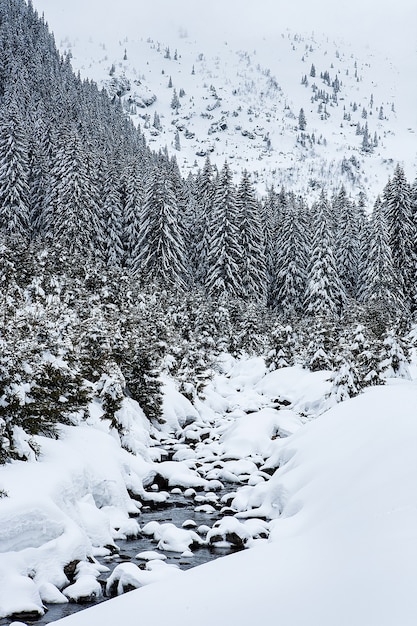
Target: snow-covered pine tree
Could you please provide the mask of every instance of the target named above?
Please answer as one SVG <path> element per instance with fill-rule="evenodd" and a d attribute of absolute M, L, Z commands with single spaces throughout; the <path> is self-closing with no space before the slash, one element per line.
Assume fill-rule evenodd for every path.
<path fill-rule="evenodd" d="M 333 211 L 335 215 L 337 224 L 335 248 L 335 259 L 339 275 L 348 297 L 354 298 L 357 292 L 359 257 L 359 242 L 358 235 L 359 231 L 356 207 L 352 200 L 347 196 L 346 189 L 342 186 L 334 201 Z"/>
<path fill-rule="evenodd" d="M 156 169 L 151 176 L 145 189 L 144 199 L 140 215 L 140 222 L 139 239 L 133 252 L 132 271 L 135 276 L 140 278 L 147 284 L 154 282 L 163 287 L 178 290 L 184 290 L 188 279 L 183 237 L 179 220 L 177 200 L 173 191 L 172 184 L 169 176 L 161 170 Z"/>
<path fill-rule="evenodd" d="M 203 169 L 199 174 L 197 178 L 195 187 L 196 199 L 196 208 L 195 219 L 192 230 L 192 256 L 195 275 L 197 282 L 201 284 L 205 282 L 208 270 L 208 258 L 211 235 L 210 232 L 212 208 L 215 186 L 213 179 L 213 167 L 207 155 Z"/>
<path fill-rule="evenodd" d="M 311 371 L 334 369 L 337 360 L 339 329 L 333 321 L 327 317 L 319 318 L 315 318 L 312 324 L 309 318 L 305 318 L 300 328 L 301 341 L 305 346 L 304 366 Z"/>
<path fill-rule="evenodd" d="M 29 185 L 31 201 L 31 208 L 30 220 L 32 233 L 37 234 L 42 231 L 42 225 L 41 221 L 45 205 L 45 201 L 52 158 L 53 142 L 51 138 L 53 132 L 51 127 L 45 123 L 46 113 L 41 116 L 41 108 L 36 118 L 34 124 L 34 131 L 30 139 L 30 165 Z"/>
<path fill-rule="evenodd" d="M 218 179 L 214 196 L 210 227 L 210 240 L 208 254 L 208 271 L 205 286 L 210 296 L 217 297 L 223 293 L 233 297 L 240 297 L 244 294 L 240 268 L 242 264 L 242 251 L 239 245 L 240 234 L 239 223 L 239 216 L 236 203 L 236 195 L 232 180 L 232 175 L 229 167 L 226 161 L 221 171 Z"/>
<path fill-rule="evenodd" d="M 61 249 L 63 253 L 71 254 L 78 253 L 83 255 L 89 254 L 97 257 L 100 252 L 98 244 L 102 242 L 101 227 L 99 220 L 99 208 L 97 203 L 98 191 L 92 176 L 90 159 L 85 150 L 80 136 L 76 128 L 72 125 L 67 125 L 58 138 L 58 148 L 54 159 L 45 202 L 45 211 L 42 222 L 44 230 L 43 235 Z"/>
<path fill-rule="evenodd" d="M 0 112 L 0 231 L 8 236 L 20 239 L 29 235 L 29 217 L 30 213 L 29 192 L 29 184 L 28 139 L 24 122 L 15 97 L 4 104 Z"/>
<path fill-rule="evenodd" d="M 358 395 L 360 390 L 356 384 L 357 374 L 356 369 L 353 363 L 349 361 L 342 360 L 341 364 L 330 380 L 332 381 L 332 386 L 329 393 L 326 398 L 326 408 L 330 408 L 336 404 Z"/>
<path fill-rule="evenodd" d="M 258 304 L 266 303 L 267 283 L 265 249 L 263 233 L 258 203 L 246 169 L 242 175 L 241 181 L 236 193 L 236 202 L 240 232 L 239 244 L 242 250 L 241 277 L 244 299 L 254 299 Z"/>
<path fill-rule="evenodd" d="M 134 263 L 134 251 L 137 247 L 140 236 L 140 215 L 143 198 L 143 183 L 138 159 L 132 155 L 126 162 L 122 172 L 122 191 L 121 195 L 123 216 L 123 234 L 122 239 L 125 257 L 125 263 L 128 268 Z"/>
<path fill-rule="evenodd" d="M 370 222 L 366 212 L 366 199 L 365 194 L 360 193 L 356 204 L 356 211 L 359 235 L 358 236 L 358 249 L 359 257 L 358 262 L 356 300 L 361 303 L 366 302 L 366 288 L 368 271 L 370 236 Z"/>
<path fill-rule="evenodd" d="M 383 341 L 380 356 L 380 373 L 383 378 L 401 378 L 411 380 L 409 368 L 409 347 L 404 339 L 397 335 L 394 328 L 388 330 Z"/>
<path fill-rule="evenodd" d="M 104 181 L 102 197 L 102 209 L 104 224 L 104 239 L 103 243 L 104 251 L 104 259 L 107 265 L 120 267 L 124 259 L 124 251 L 122 239 L 123 233 L 122 199 L 119 191 L 117 169 L 116 165 L 113 159 L 109 158 L 104 177 Z"/>
<path fill-rule="evenodd" d="M 278 322 L 273 325 L 270 337 L 270 349 L 267 355 L 266 362 L 267 367 L 272 371 L 280 368 L 293 366 L 295 363 L 297 344 L 295 333 L 291 325 L 284 325 Z"/>
<path fill-rule="evenodd" d="M 413 206 L 410 186 L 406 179 L 403 168 L 397 164 L 392 178 L 385 187 L 383 198 L 383 205 L 388 231 L 389 240 L 394 266 L 397 272 L 407 305 L 412 306 L 415 294 L 415 279 L 417 263 L 415 255 L 415 248 L 416 232 L 413 220 Z"/>
<path fill-rule="evenodd" d="M 344 352 L 348 354 L 348 360 L 353 361 L 357 372 L 356 386 L 360 389 L 369 386 L 384 384 L 384 380 L 380 377 L 379 366 L 380 340 L 371 333 L 361 324 L 357 324 L 353 329 L 353 333 L 348 328 L 349 339 L 346 343 L 346 348 Z"/>
<path fill-rule="evenodd" d="M 236 325 L 235 338 L 234 342 L 238 352 L 242 352 L 251 355 L 261 355 L 264 347 L 263 316 L 263 305 L 251 299 L 245 306 L 240 319 Z"/>
<path fill-rule="evenodd" d="M 298 121 L 298 127 L 300 131 L 304 131 L 306 128 L 307 124 L 305 115 L 304 110 L 302 107 L 299 112 Z"/>
<path fill-rule="evenodd" d="M 261 203 L 261 213 L 264 235 L 266 261 L 266 265 L 269 281 L 270 282 L 274 273 L 274 266 L 275 246 L 278 218 L 278 195 L 272 185 L 268 190 L 266 196 Z"/>
<path fill-rule="evenodd" d="M 330 226 L 330 206 L 324 193 L 322 190 L 319 201 L 314 206 L 314 229 L 310 263 L 305 300 L 305 312 L 310 315 L 333 318 L 339 316 L 346 301 L 346 294 L 339 276 L 334 255 L 334 248 L 332 232 Z"/>
<path fill-rule="evenodd" d="M 414 256 L 417 260 L 417 177 L 413 183 L 411 189 L 412 212 L 413 216 L 414 243 Z M 414 293 L 414 300 L 412 306 L 412 310 L 417 310 L 417 288 L 415 288 Z"/>
<path fill-rule="evenodd" d="M 364 292 L 364 302 L 375 311 L 378 318 L 382 316 L 381 322 L 385 326 L 392 320 L 396 318 L 403 309 L 404 305 L 404 295 L 402 291 L 402 283 L 398 276 L 398 272 L 394 265 L 394 261 L 391 248 L 389 244 L 389 235 L 386 215 L 379 196 L 375 203 L 371 220 L 370 229 L 369 254 L 367 268 L 366 280 Z"/>
<path fill-rule="evenodd" d="M 310 244 L 305 218 L 305 208 L 302 201 L 290 195 L 286 208 L 282 210 L 281 226 L 275 244 L 275 249 L 270 301 L 272 305 L 278 309 L 282 315 L 288 319 L 295 315 L 299 315 L 303 308 L 303 303 L 306 287 L 308 260 Z"/>
<path fill-rule="evenodd" d="M 178 114 L 178 110 L 181 106 L 180 100 L 179 99 L 175 88 L 174 88 L 170 106 L 175 112 L 176 113 Z"/>

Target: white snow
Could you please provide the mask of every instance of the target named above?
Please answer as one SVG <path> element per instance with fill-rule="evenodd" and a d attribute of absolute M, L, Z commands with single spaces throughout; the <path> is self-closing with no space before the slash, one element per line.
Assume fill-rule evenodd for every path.
<path fill-rule="evenodd" d="M 222 436 L 221 440 L 223 445 L 224 454 L 228 457 L 239 459 L 260 455 L 264 457 L 268 456 L 274 438 L 280 434 L 281 424 L 283 422 L 283 430 L 286 435 L 289 430 L 295 430 L 301 426 L 301 422 L 299 416 L 292 412 L 287 410 L 283 410 L 279 411 L 272 408 L 265 408 L 257 412 L 248 414 L 238 418 Z M 236 474 L 242 473 L 242 466 L 226 464 L 225 469 Z M 220 472 L 219 479 L 222 480 L 222 473 Z"/>
<path fill-rule="evenodd" d="M 152 560 L 147 565 L 146 571 L 141 569 L 132 563 L 122 563 L 116 567 L 107 581 L 106 590 L 108 595 L 121 595 L 128 589 L 137 588 L 163 580 L 177 574 L 182 571 L 175 564 L 167 564 L 160 560 Z"/>
<path fill-rule="evenodd" d="M 168 558 L 162 553 L 160 553 L 156 551 L 148 550 L 149 551 L 144 551 L 136 555 L 136 558 L 139 559 L 147 561 L 158 560 L 165 560 Z"/>
<path fill-rule="evenodd" d="M 187 423 L 195 421 L 198 417 L 198 413 L 190 401 L 177 391 L 174 381 L 165 376 L 163 379 L 164 385 L 163 418 L 169 430 L 176 432 Z"/>
<path fill-rule="evenodd" d="M 65 588 L 64 593 L 68 599 L 77 602 L 86 599 L 93 599 L 101 597 L 102 593 L 101 585 L 92 574 L 86 574 L 88 575 L 83 575 L 78 578 L 75 583 Z"/>
<path fill-rule="evenodd" d="M 190 548 L 194 544 L 199 545 L 204 543 L 197 533 L 192 530 L 181 528 L 177 528 L 174 524 L 168 523 L 159 524 L 157 521 L 146 523 L 141 532 L 145 535 L 152 536 L 158 543 L 156 548 L 170 552 L 177 552 L 182 553 Z"/>

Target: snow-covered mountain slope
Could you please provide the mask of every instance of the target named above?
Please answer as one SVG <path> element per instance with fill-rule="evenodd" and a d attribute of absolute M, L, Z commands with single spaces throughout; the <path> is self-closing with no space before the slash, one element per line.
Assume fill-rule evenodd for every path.
<path fill-rule="evenodd" d="M 237 175 L 245 168 L 250 170 L 261 194 L 271 184 L 284 186 L 311 195 L 324 184 L 329 192 L 343 184 L 354 194 L 363 189 L 371 201 L 382 189 L 397 162 L 402 162 L 411 181 L 417 169 L 415 89 L 408 82 L 409 75 L 403 65 L 398 66 L 385 55 L 359 45 L 312 33 L 301 34 L 287 30 L 269 37 L 256 36 L 242 40 L 242 44 L 194 39 L 183 29 L 163 41 L 139 29 L 138 37 L 104 41 L 68 37 L 58 41 L 61 51 L 71 51 L 73 67 L 84 77 L 94 79 L 112 95 L 121 95 L 125 108 L 142 128 L 151 147 L 157 150 L 165 147 L 176 156 L 184 175 L 201 167 L 207 154 L 220 167 L 226 158 Z M 305 128 L 300 118 L 301 108 L 305 117 Z"/>

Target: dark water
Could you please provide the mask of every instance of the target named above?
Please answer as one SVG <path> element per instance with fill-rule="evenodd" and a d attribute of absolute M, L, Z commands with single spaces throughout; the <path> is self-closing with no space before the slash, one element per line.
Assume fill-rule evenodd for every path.
<path fill-rule="evenodd" d="M 156 521 L 160 523 L 169 522 L 180 528 L 185 520 L 193 520 L 196 524 L 195 533 L 200 525 L 211 526 L 224 515 L 218 510 L 211 514 L 194 511 L 196 505 L 193 500 L 184 498 L 184 496 L 171 494 L 168 505 L 161 509 L 155 510 L 144 509 L 138 519 L 141 527 L 150 521 Z M 120 563 L 130 561 L 138 565 L 142 562 L 134 558 L 138 553 L 147 550 L 155 550 L 157 543 L 149 537 L 141 536 L 133 540 L 116 541 L 120 552 L 110 559 L 100 558 L 96 559 L 111 570 L 101 575 L 99 579 L 104 586 L 113 569 Z M 82 604 L 72 603 L 53 605 L 46 605 L 47 610 L 44 616 L 35 620 L 31 620 L 24 616 L 20 617 L 0 619 L 0 626 L 7 626 L 12 622 L 18 620 L 38 626 L 42 626 L 104 601 L 109 598 L 103 597 L 94 602 Z M 175 563 L 182 569 L 188 569 L 233 552 L 237 550 L 234 548 L 217 550 L 203 545 L 193 551 L 192 557 L 182 558 L 179 553 L 165 551 L 166 563 Z M 163 553 L 162 549 L 157 551 Z"/>

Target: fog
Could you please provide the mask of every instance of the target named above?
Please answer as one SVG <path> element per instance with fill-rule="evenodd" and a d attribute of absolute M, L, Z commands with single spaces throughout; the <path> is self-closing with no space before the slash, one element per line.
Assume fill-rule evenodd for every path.
<path fill-rule="evenodd" d="M 104 42 L 110 38 L 165 37 L 175 32 L 192 38 L 239 41 L 278 35 L 287 28 L 301 32 L 318 32 L 334 36 L 342 36 L 352 43 L 356 41 L 369 43 L 373 47 L 388 51 L 396 55 L 417 54 L 417 3 L 413 0 L 353 0 L 314 0 L 294 0 L 290 1 L 276 0 L 176 0 L 147 0 L 70 0 L 34 0 L 34 6 L 45 16 L 59 43 L 65 37 L 92 37 Z"/>

